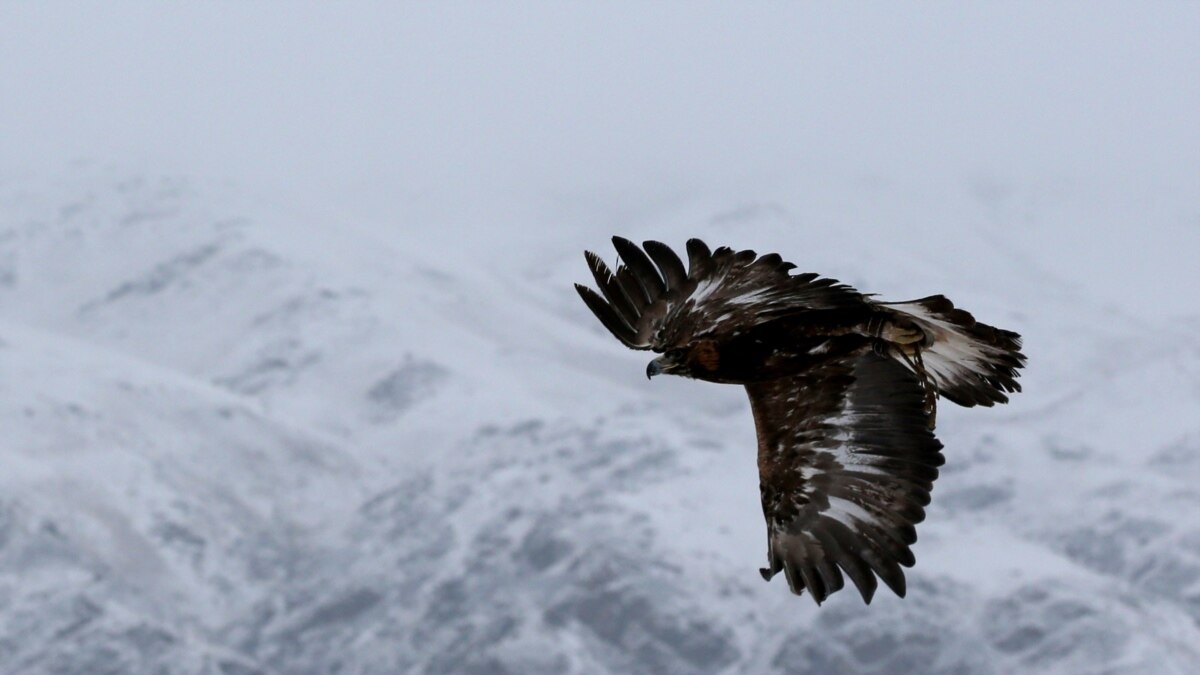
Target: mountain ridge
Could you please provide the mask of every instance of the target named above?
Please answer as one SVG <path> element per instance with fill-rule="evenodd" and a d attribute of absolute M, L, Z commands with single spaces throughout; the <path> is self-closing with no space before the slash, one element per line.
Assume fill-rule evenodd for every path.
<path fill-rule="evenodd" d="M 819 611 L 756 575 L 765 551 L 753 456 L 753 427 L 742 391 L 682 381 L 645 383 L 644 358 L 611 341 L 569 291 L 587 273 L 579 249 L 608 245 L 590 232 L 550 232 L 535 248 L 488 231 L 456 248 L 456 231 L 415 233 L 364 223 L 348 230 L 300 220 L 228 188 L 90 169 L 56 181 L 0 185 L 0 210 L 10 223 L 0 238 L 0 417 L 11 432 L 0 446 L 9 467 L 0 485 L 0 654 L 20 672 L 138 671 L 187 672 L 717 672 L 817 670 L 972 672 L 1092 670 L 1187 672 L 1200 655 L 1200 523 L 1194 520 L 1200 429 L 1186 411 L 1199 404 L 1200 344 L 1186 319 L 1113 317 L 1082 287 L 1036 291 L 1051 282 L 1020 267 L 1022 256 L 991 256 L 995 236 L 930 223 L 918 239 L 897 228 L 870 238 L 829 228 L 800 231 L 776 209 L 746 211 L 738 219 L 666 217 L 646 236 L 676 243 L 693 234 L 720 243 L 809 239 L 790 258 L 873 291 L 945 292 L 981 319 L 1025 333 L 1031 368 L 1011 406 L 984 411 L 943 406 L 939 419 L 947 460 L 916 547 L 908 599 L 880 597 L 868 608 L 841 593 Z M 957 246 L 959 260 L 945 270 L 929 265 Z M 970 261 L 980 261 L 976 279 L 953 281 Z"/>

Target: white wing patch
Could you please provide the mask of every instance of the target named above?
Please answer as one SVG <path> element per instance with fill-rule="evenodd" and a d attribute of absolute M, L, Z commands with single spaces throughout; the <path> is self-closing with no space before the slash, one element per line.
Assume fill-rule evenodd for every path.
<path fill-rule="evenodd" d="M 727 302 L 733 305 L 751 305 L 770 298 L 775 293 L 775 289 L 771 288 L 762 288 L 733 297 L 729 298 Z"/>
<path fill-rule="evenodd" d="M 969 384 L 992 371 L 990 363 L 1005 352 L 978 341 L 962 331 L 960 327 L 932 313 L 919 303 L 888 303 L 889 308 L 908 315 L 928 334 L 933 338 L 931 346 L 922 351 L 924 365 L 938 387 L 942 388 L 955 384 Z M 911 370 L 911 365 L 904 363 Z"/>

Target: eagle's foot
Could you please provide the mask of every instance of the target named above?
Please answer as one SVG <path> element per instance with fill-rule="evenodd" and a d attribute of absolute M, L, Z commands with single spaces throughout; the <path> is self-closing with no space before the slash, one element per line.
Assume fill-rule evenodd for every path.
<path fill-rule="evenodd" d="M 867 323 L 866 330 L 867 334 L 888 343 L 897 345 L 903 348 L 910 345 L 919 345 L 924 346 L 928 336 L 915 322 L 898 316 L 879 313 L 870 318 Z"/>
<path fill-rule="evenodd" d="M 892 321 L 886 321 L 881 330 L 880 338 L 894 344 L 903 345 L 909 345 L 921 343 L 925 340 L 925 333 L 917 325 L 906 322 L 906 325 Z"/>

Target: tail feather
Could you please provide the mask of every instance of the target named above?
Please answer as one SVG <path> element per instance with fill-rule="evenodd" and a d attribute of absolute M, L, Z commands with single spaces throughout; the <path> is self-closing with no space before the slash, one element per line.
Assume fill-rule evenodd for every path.
<path fill-rule="evenodd" d="M 922 352 L 924 365 L 942 397 L 965 407 L 980 405 L 988 407 L 1008 401 L 1007 393 L 1022 391 L 1017 379 L 1027 359 L 1021 352 L 1021 337 L 1016 333 L 979 322 L 967 311 L 956 308 L 950 300 L 940 294 L 916 300 L 881 304 L 919 326 L 927 334 Z"/>

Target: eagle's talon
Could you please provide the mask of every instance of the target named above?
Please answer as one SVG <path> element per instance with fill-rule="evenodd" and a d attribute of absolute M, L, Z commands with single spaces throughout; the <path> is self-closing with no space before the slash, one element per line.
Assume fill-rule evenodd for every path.
<path fill-rule="evenodd" d="M 914 356 L 911 362 L 923 388 L 925 396 L 923 408 L 928 417 L 927 423 L 930 430 L 934 429 L 936 425 L 936 408 L 938 393 L 936 384 L 925 366 L 922 355 L 922 351 L 919 347 L 914 350 Z"/>

